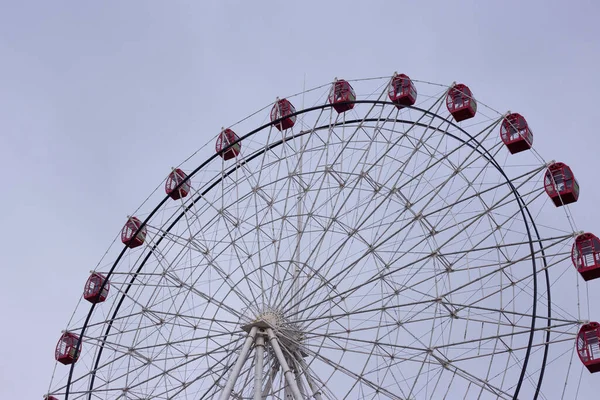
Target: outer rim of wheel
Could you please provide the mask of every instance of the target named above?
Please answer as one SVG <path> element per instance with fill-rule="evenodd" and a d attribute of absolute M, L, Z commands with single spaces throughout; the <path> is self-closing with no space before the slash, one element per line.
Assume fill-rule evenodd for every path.
<path fill-rule="evenodd" d="M 413 106 L 406 106 L 409 108 L 445 122 L 465 135 L 469 139 L 465 140 L 443 129 L 437 128 L 432 129 L 443 133 L 476 151 L 502 175 L 516 200 L 526 228 L 532 265 L 533 293 L 532 312 L 530 316 L 532 321 L 529 333 L 529 340 L 519 379 L 514 392 L 513 399 L 517 398 L 526 373 L 532 346 L 537 318 L 546 319 L 549 327 L 551 323 L 551 288 L 543 244 L 539 241 L 543 261 L 547 292 L 548 310 L 548 317 L 538 317 L 537 312 L 537 276 L 538 272 L 534 253 L 534 241 L 529 223 L 533 229 L 535 236 L 540 237 L 535 221 L 521 196 L 498 162 L 481 143 L 465 130 L 447 118 L 433 112 Z M 424 124 L 413 121 L 394 118 L 366 118 L 342 121 L 321 126 L 286 137 L 269 144 L 242 159 L 230 168 L 218 179 L 187 204 L 169 226 L 163 232 L 168 233 L 188 211 L 190 206 L 196 203 L 226 177 L 233 173 L 242 165 L 248 163 L 268 151 L 281 145 L 286 141 L 295 139 L 315 131 L 345 124 L 376 121 L 397 122 L 425 126 Z M 129 290 L 149 258 L 164 238 L 164 233 L 148 251 L 143 258 L 117 303 L 98 350 L 94 364 L 93 371 L 97 370 L 103 352 L 105 339 L 109 335 L 112 328 L 112 322 L 116 316 Z M 287 116 L 265 124 L 240 137 L 238 141 L 223 149 L 223 152 L 237 143 L 281 122 L 283 119 L 300 115 L 311 112 L 332 108 L 332 104 L 323 104 L 301 110 Z M 534 399 L 538 397 L 543 380 L 548 353 L 551 331 L 547 329 L 543 357 Z M 134 236 L 143 229 L 153 217 L 170 198 L 167 194 L 143 221 Z M 216 152 L 191 172 L 175 189 L 187 182 L 213 160 L 220 156 Z M 112 265 L 106 277 L 106 281 L 110 280 L 111 275 L 129 248 L 125 245 Z M 385 105 L 395 106 L 392 102 L 380 100 L 357 100 L 348 103 L 358 104 Z M 92 304 L 80 332 L 80 338 L 83 338 L 95 308 L 96 304 Z M 75 364 L 71 364 L 66 385 L 65 400 L 68 400 Z M 91 371 L 88 399 L 91 399 L 96 373 Z"/>

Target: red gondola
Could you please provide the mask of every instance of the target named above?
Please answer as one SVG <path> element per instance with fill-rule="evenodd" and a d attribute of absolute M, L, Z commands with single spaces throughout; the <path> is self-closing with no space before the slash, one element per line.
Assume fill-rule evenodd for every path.
<path fill-rule="evenodd" d="M 592 373 L 599 372 L 600 370 L 600 324 L 597 322 L 591 322 L 582 326 L 579 331 L 576 342 L 577 352 L 581 361 L 588 370 Z"/>
<path fill-rule="evenodd" d="M 573 263 L 585 281 L 595 279 L 600 277 L 600 239 L 591 233 L 585 233 L 576 237 L 575 242 L 573 243 L 571 255 Z"/>
<path fill-rule="evenodd" d="M 579 185 L 574 176 L 570 168 L 565 163 L 558 162 L 549 165 L 544 178 L 544 186 L 547 193 L 557 207 L 572 203 L 577 201 L 579 196 Z"/>
<path fill-rule="evenodd" d="M 50 395 L 45 395 L 44 398 L 46 400 L 58 400 L 58 398 Z"/>
<path fill-rule="evenodd" d="M 177 168 L 172 171 L 169 175 L 166 181 L 165 186 L 165 191 L 168 196 L 175 200 L 185 197 L 190 193 L 191 187 L 189 180 L 184 182 L 187 176 L 181 169 Z"/>
<path fill-rule="evenodd" d="M 142 222 L 138 218 L 134 217 L 129 217 L 128 221 L 123 228 L 121 234 L 121 239 L 123 244 L 130 248 L 135 248 L 142 245 L 145 240 L 147 231 L 145 226 L 141 229 L 139 233 L 135 234 L 141 226 Z"/>
<path fill-rule="evenodd" d="M 395 74 L 390 83 L 388 90 L 388 94 L 390 101 L 394 103 L 399 110 L 407 106 L 411 106 L 415 104 L 417 97 L 417 91 L 411 79 L 406 74 Z"/>
<path fill-rule="evenodd" d="M 512 154 L 531 149 L 533 142 L 533 134 L 524 117 L 517 113 L 513 113 L 506 116 L 503 121 L 500 128 L 500 135 L 502 140 L 510 152 Z"/>
<path fill-rule="evenodd" d="M 105 301 L 107 297 L 110 288 L 110 284 L 102 274 L 96 273 L 92 273 L 88 279 L 85 286 L 83 295 L 84 299 L 92 303 L 99 303 Z M 104 287 L 101 286 L 104 284 Z"/>
<path fill-rule="evenodd" d="M 79 337 L 73 333 L 69 332 L 65 332 L 58 341 L 55 352 L 55 359 L 59 362 L 65 365 L 68 365 L 76 362 L 79 357 L 81 350 L 81 342 Z"/>
<path fill-rule="evenodd" d="M 470 89 L 465 84 L 457 84 L 448 91 L 446 99 L 447 108 L 455 120 L 457 122 L 459 122 L 474 117 L 477 110 L 477 104 Z"/>
<path fill-rule="evenodd" d="M 297 111 L 292 104 L 286 99 L 277 99 L 270 113 L 271 123 L 282 118 L 275 126 L 280 131 L 288 129 L 294 126 L 296 119 L 296 115 L 292 115 Z"/>
<path fill-rule="evenodd" d="M 340 79 L 342 80 L 336 80 L 332 85 L 328 98 L 329 103 L 332 104 L 334 109 L 339 113 L 345 112 L 354 108 L 354 102 L 356 99 L 356 95 L 351 85 L 346 80 Z"/>
<path fill-rule="evenodd" d="M 217 139 L 215 148 L 217 153 L 225 160 L 228 160 L 238 156 L 240 152 L 241 148 L 241 142 L 239 142 L 239 137 L 230 129 L 224 129 L 220 134 Z"/>

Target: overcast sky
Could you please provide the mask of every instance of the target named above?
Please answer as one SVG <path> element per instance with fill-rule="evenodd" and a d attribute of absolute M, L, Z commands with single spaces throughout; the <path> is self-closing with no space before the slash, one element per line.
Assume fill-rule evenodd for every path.
<path fill-rule="evenodd" d="M 230 124 L 282 96 L 310 87 L 329 82 L 336 76 L 352 79 L 404 72 L 416 79 L 449 84 L 455 81 L 468 83 L 477 98 L 499 110 L 513 110 L 526 116 L 534 131 L 536 149 L 548 160 L 564 161 L 571 166 L 582 187 L 581 200 L 571 208 L 579 228 L 600 234 L 598 174 L 598 110 L 600 43 L 600 3 L 594 0 L 438 1 L 133 1 L 0 0 L 0 165 L 6 176 L 0 201 L 0 246 L 2 253 L 0 356 L 0 392 L 3 398 L 18 399 L 42 398 L 52 375 L 54 346 L 80 298 L 87 276 L 121 228 L 125 216 L 132 212 L 162 180 L 168 170 L 213 136 L 220 127 Z M 582 390 L 596 397 L 600 386 L 600 375 L 591 379 L 585 372 Z M 587 283 L 592 293 L 600 291 L 600 281 Z M 600 321 L 600 308 L 591 313 Z"/>

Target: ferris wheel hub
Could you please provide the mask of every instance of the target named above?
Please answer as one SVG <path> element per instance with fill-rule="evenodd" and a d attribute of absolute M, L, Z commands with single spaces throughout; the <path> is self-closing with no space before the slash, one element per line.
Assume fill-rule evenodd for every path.
<path fill-rule="evenodd" d="M 300 325 L 285 317 L 281 311 L 275 309 L 269 308 L 257 314 L 253 317 L 245 317 L 241 329 L 249 334 L 255 326 L 257 329 L 257 335 L 267 336 L 267 331 L 271 329 L 280 342 L 281 346 L 287 350 L 291 354 L 298 354 L 302 357 L 308 356 L 303 348 L 305 336 L 304 331 Z"/>
<path fill-rule="evenodd" d="M 248 321 L 241 326 L 242 330 L 243 330 L 249 333 L 252 327 L 256 327 L 260 330 L 270 328 L 277 332 L 285 325 L 286 321 L 281 312 L 276 310 L 271 309 L 267 309 L 259 313 L 253 317 L 247 317 L 243 318 Z"/>

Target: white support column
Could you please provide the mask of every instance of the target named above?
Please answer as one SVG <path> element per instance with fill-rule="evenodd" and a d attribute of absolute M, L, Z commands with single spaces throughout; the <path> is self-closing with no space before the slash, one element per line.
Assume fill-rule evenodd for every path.
<path fill-rule="evenodd" d="M 273 383 L 276 378 L 279 368 L 279 366 L 275 366 L 271 369 L 271 373 L 269 374 L 269 378 L 265 387 L 262 394 L 262 398 L 267 398 L 267 397 L 271 390 L 273 385 Z"/>
<path fill-rule="evenodd" d="M 290 387 L 288 386 L 290 385 L 286 385 L 284 388 L 284 395 L 283 399 L 286 400 L 294 400 L 294 397 Z"/>
<path fill-rule="evenodd" d="M 294 374 L 290 369 L 275 335 L 271 328 L 267 328 L 267 332 L 269 339 L 270 344 L 273 350 L 284 373 L 285 378 L 288 385 L 291 390 L 295 400 L 303 400 L 297 384 Z"/>
<path fill-rule="evenodd" d="M 295 375 L 296 381 L 301 395 L 303 399 L 307 398 L 305 384 L 302 379 L 302 375 L 301 370 L 300 370 L 298 361 L 296 359 L 292 359 L 291 361 L 290 359 L 290 367 L 294 373 Z M 296 358 L 296 354 L 294 354 L 294 358 Z"/>
<path fill-rule="evenodd" d="M 262 400 L 262 381 L 263 373 L 264 351 L 264 339 L 263 335 L 259 333 L 255 341 L 256 354 L 255 365 L 254 390 L 254 400 Z"/>
<path fill-rule="evenodd" d="M 254 341 L 258 328 L 259 327 L 253 326 L 250 331 L 233 369 L 223 390 L 219 399 L 222 400 L 229 400 L 230 396 L 240 372 L 246 359 L 251 346 Z"/>
<path fill-rule="evenodd" d="M 297 361 L 302 369 L 307 382 L 311 392 L 315 400 L 322 400 L 322 396 L 320 391 L 318 387 L 313 380 L 309 372 L 309 368 L 304 360 L 300 354 L 296 354 Z"/>

